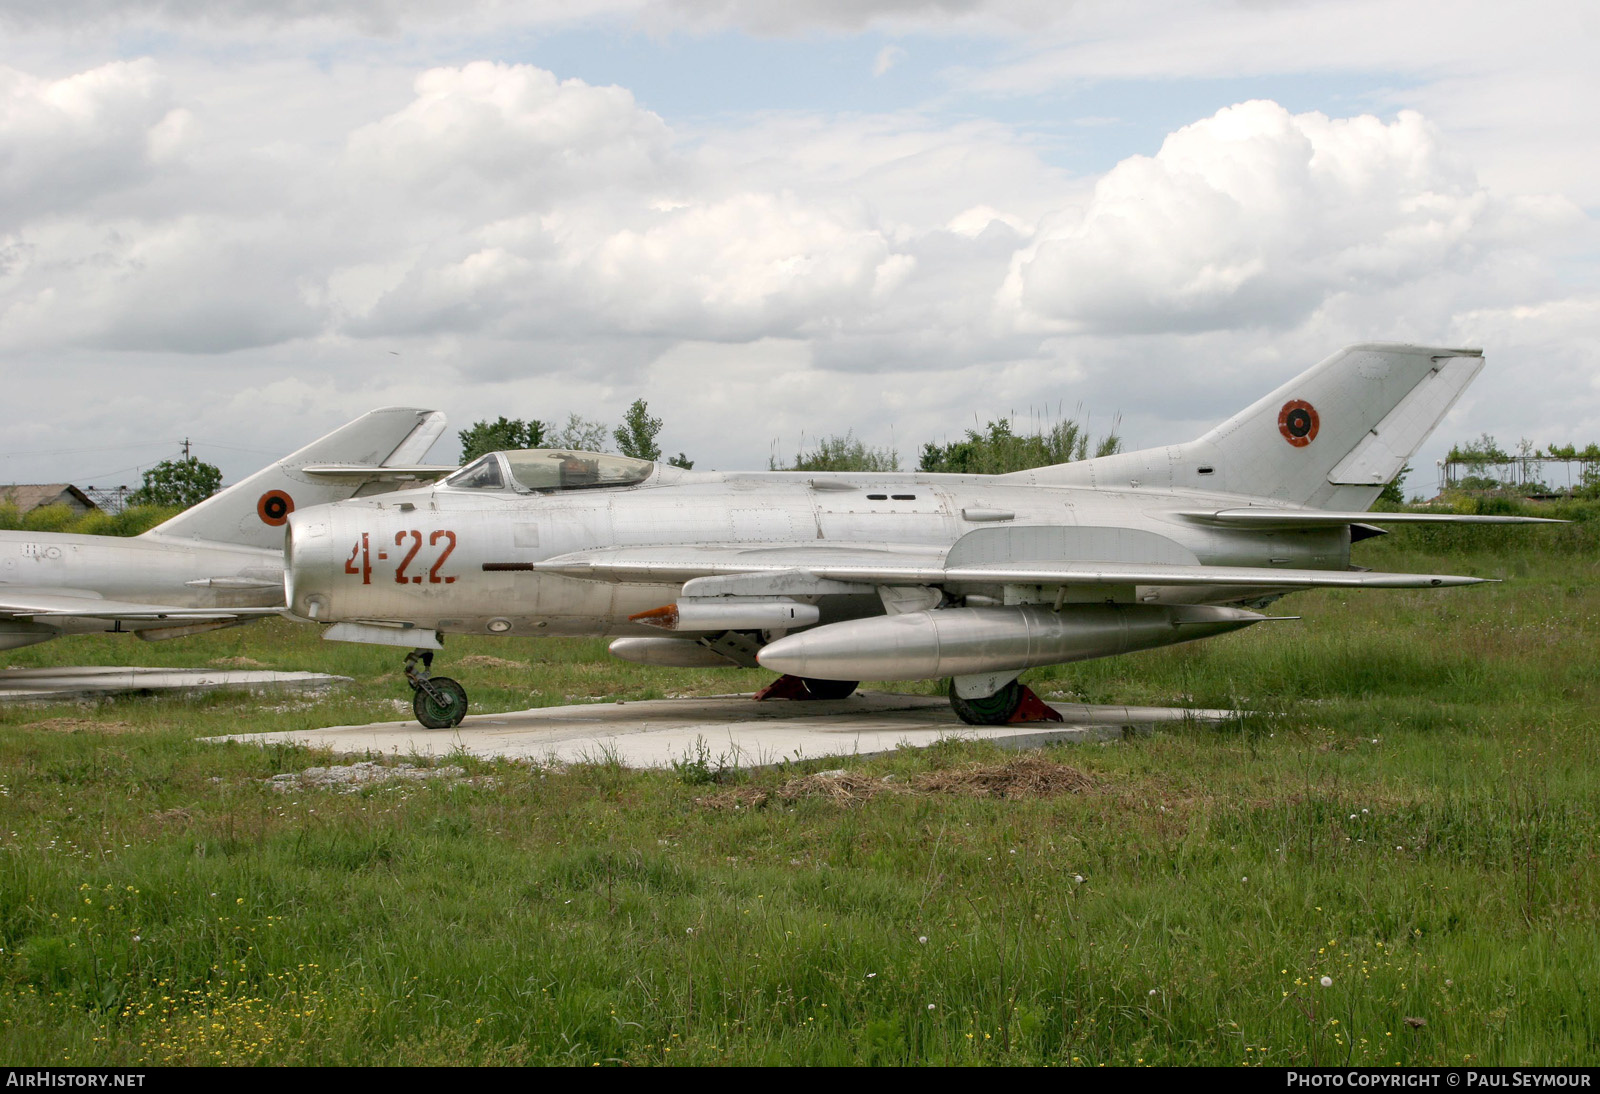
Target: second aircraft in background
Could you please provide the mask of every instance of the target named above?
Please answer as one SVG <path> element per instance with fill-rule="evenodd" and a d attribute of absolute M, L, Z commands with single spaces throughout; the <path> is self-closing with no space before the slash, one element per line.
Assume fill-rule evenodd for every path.
<path fill-rule="evenodd" d="M 72 633 L 131 632 L 150 640 L 182 636 L 283 612 L 283 544 L 286 521 L 297 506 L 317 505 L 428 478 L 450 469 L 416 466 L 446 426 L 443 413 L 395 406 L 368 413 L 139 536 L 130 538 L 26 531 L 0 531 L 0 649 L 18 648 Z"/>

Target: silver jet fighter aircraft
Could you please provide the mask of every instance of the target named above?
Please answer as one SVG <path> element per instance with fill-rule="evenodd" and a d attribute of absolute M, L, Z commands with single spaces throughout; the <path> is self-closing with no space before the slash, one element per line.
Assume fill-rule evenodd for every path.
<path fill-rule="evenodd" d="M 861 679 L 951 679 L 950 702 L 970 724 L 1011 721 L 1032 695 L 1016 681 L 1023 669 L 1156 647 L 1233 631 L 1267 619 L 1259 610 L 1287 592 L 1309 588 L 1436 588 L 1476 583 L 1479 578 L 1367 572 L 1350 564 L 1350 544 L 1392 522 L 1516 519 L 1365 512 L 1483 366 L 1480 350 L 1366 343 L 1335 354 L 1192 442 L 1002 475 L 698 472 L 600 453 L 542 450 L 491 453 L 432 486 L 295 511 L 289 520 L 286 566 L 290 612 L 326 626 L 325 638 L 412 647 L 406 666 L 418 719 L 434 728 L 458 723 L 468 704 L 460 684 L 427 672 L 443 634 L 616 636 L 610 652 L 628 661 L 675 666 L 761 665 L 786 675 L 768 693 L 791 698 L 845 697 Z"/>
<path fill-rule="evenodd" d="M 329 503 L 366 491 L 435 478 L 443 469 L 416 465 L 446 426 L 443 413 L 413 408 L 386 408 L 372 411 L 139 536 L 129 538 L 0 530 L 0 649 L 18 648 L 70 633 L 131 631 L 146 639 L 178 637 L 282 612 L 285 603 L 282 555 L 283 527 L 296 506 Z"/>

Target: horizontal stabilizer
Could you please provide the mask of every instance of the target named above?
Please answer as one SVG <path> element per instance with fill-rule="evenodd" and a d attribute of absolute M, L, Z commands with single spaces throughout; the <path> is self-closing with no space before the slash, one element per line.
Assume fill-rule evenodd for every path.
<path fill-rule="evenodd" d="M 432 481 L 459 470 L 458 465 L 420 465 L 375 467 L 371 465 L 349 464 L 320 464 L 301 467 L 301 473 L 319 480 L 334 482 L 407 482 Z"/>

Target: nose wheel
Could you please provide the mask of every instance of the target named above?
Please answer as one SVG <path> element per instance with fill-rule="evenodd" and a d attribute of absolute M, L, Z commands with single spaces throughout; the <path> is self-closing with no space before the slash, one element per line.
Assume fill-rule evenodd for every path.
<path fill-rule="evenodd" d="M 405 677 L 413 692 L 413 710 L 419 722 L 426 728 L 435 729 L 451 728 L 460 724 L 469 708 L 465 688 L 452 678 L 431 676 L 430 672 L 434 651 L 418 649 L 407 655 L 405 666 Z"/>

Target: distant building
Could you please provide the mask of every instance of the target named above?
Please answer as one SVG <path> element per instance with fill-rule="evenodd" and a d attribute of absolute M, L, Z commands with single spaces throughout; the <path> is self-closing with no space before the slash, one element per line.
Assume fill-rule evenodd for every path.
<path fill-rule="evenodd" d="M 0 503 L 12 504 L 23 514 L 48 505 L 61 504 L 68 506 L 75 514 L 82 514 L 100 508 L 84 491 L 70 484 L 58 483 L 54 484 L 16 484 L 0 487 Z"/>

